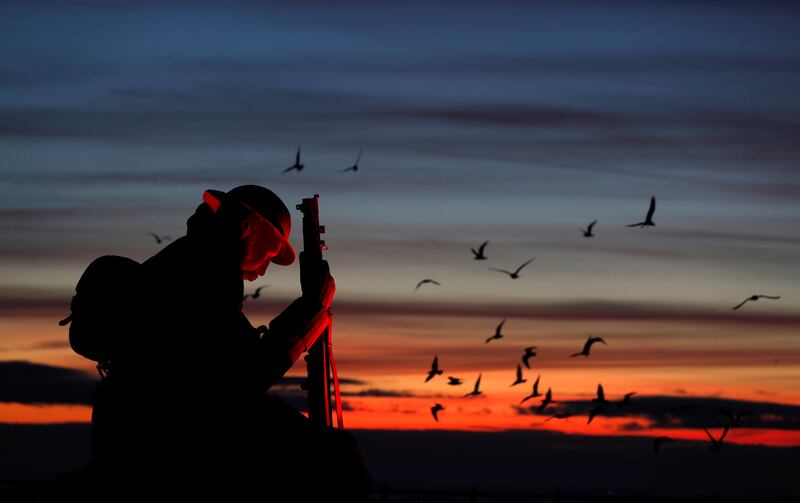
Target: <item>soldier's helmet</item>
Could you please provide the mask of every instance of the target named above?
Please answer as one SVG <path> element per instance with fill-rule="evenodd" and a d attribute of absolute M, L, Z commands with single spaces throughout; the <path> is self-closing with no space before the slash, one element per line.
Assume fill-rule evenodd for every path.
<path fill-rule="evenodd" d="M 289 265 L 293 263 L 296 255 L 294 250 L 289 242 L 289 238 L 291 230 L 291 219 L 289 211 L 279 197 L 267 188 L 256 185 L 243 185 L 234 188 L 226 193 L 218 190 L 206 190 L 203 195 L 203 199 L 215 212 L 222 203 L 236 202 L 262 219 L 280 245 L 277 255 L 270 260 L 279 265 Z"/>

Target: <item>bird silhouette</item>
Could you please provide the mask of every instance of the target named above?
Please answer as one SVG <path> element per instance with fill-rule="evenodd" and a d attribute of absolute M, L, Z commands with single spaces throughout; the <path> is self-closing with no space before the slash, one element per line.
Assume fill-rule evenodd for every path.
<path fill-rule="evenodd" d="M 605 399 L 604 390 L 602 384 L 598 384 L 596 395 L 596 398 L 592 398 L 592 402 L 597 404 L 598 406 L 602 407 L 610 403 Z"/>
<path fill-rule="evenodd" d="M 354 164 L 351 166 L 341 171 L 341 172 L 345 172 L 350 171 L 357 172 L 359 168 L 358 169 L 358 164 L 360 160 L 362 154 L 362 150 L 360 149 Z"/>
<path fill-rule="evenodd" d="M 516 279 L 520 277 L 519 272 L 527 265 L 536 258 L 532 258 L 518 267 L 513 273 L 509 271 L 501 269 L 493 268 L 488 269 L 495 271 L 502 272 L 509 275 L 511 279 Z"/>
<path fill-rule="evenodd" d="M 540 375 L 538 375 L 533 385 L 532 392 L 531 394 L 524 398 L 523 399 L 520 403 L 520 405 L 526 401 L 530 399 L 536 398 L 540 396 L 542 396 L 538 389 L 539 384 L 540 380 Z"/>
<path fill-rule="evenodd" d="M 526 367 L 526 368 L 530 369 L 529 362 L 530 358 L 534 357 L 538 354 L 533 350 L 537 349 L 537 346 L 532 346 L 534 347 L 529 347 L 525 348 L 525 353 L 522 357 L 522 360 Z"/>
<path fill-rule="evenodd" d="M 550 404 L 555 402 L 552 399 L 552 395 L 551 388 L 548 388 L 547 393 L 546 391 L 545 397 L 540 404 L 538 411 L 541 412 Z"/>
<path fill-rule="evenodd" d="M 655 454 L 658 454 L 660 449 L 661 444 L 667 442 L 671 442 L 674 440 L 670 437 L 666 436 L 659 436 L 654 438 L 653 446 Z"/>
<path fill-rule="evenodd" d="M 754 412 L 750 409 L 737 411 L 736 413 L 724 408 L 718 408 L 717 410 L 718 414 L 722 415 L 730 421 L 730 428 L 738 428 L 743 418 L 751 416 Z"/>
<path fill-rule="evenodd" d="M 722 447 L 723 441 L 729 430 L 730 426 L 725 426 L 725 427 L 719 439 L 715 439 L 708 430 L 704 428 L 704 430 L 709 438 L 710 442 L 709 449 L 713 452 L 718 452 Z"/>
<path fill-rule="evenodd" d="M 597 415 L 603 412 L 604 408 L 603 406 L 599 405 L 597 405 L 589 411 L 588 415 L 587 424 L 590 424 Z"/>
<path fill-rule="evenodd" d="M 605 341 L 602 338 L 589 336 L 584 346 L 582 351 L 571 355 L 569 357 L 582 356 L 588 357 L 592 345 L 597 342 L 601 342 L 605 345 L 607 345 Z"/>
<path fill-rule="evenodd" d="M 633 224 L 626 225 L 629 227 L 638 227 L 643 228 L 646 226 L 656 226 L 652 219 L 656 205 L 655 199 L 654 195 L 651 199 L 649 208 L 648 212 L 644 221 Z"/>
<path fill-rule="evenodd" d="M 438 412 L 445 409 L 441 404 L 437 403 L 432 407 L 431 408 L 431 412 L 437 423 L 438 421 Z"/>
<path fill-rule="evenodd" d="M 593 237 L 595 236 L 592 232 L 594 225 L 599 221 L 595 220 L 590 223 L 586 229 L 581 229 L 582 233 L 583 231 L 583 236 L 588 238 Z"/>
<path fill-rule="evenodd" d="M 623 407 L 631 405 L 631 397 L 637 393 L 635 392 L 630 392 L 625 394 L 623 400 L 617 402 L 618 407 Z"/>
<path fill-rule="evenodd" d="M 443 370 L 440 370 L 438 366 L 438 356 L 435 356 L 433 360 L 431 368 L 425 381 L 426 382 L 430 381 L 431 379 L 437 375 L 441 375 L 443 372 Z"/>
<path fill-rule="evenodd" d="M 423 284 L 433 284 L 438 286 L 442 285 L 440 283 L 432 279 L 431 279 L 425 278 L 427 279 L 424 279 L 419 282 L 418 283 L 415 288 L 415 291 L 419 289 Z"/>
<path fill-rule="evenodd" d="M 477 396 L 483 393 L 479 390 L 479 388 L 482 374 L 479 374 L 479 376 L 475 384 L 474 389 L 473 391 L 465 395 L 465 397 L 476 396 Z"/>
<path fill-rule="evenodd" d="M 756 301 L 762 298 L 770 299 L 775 300 L 780 299 L 780 296 L 771 296 L 765 295 L 757 294 L 749 297 L 736 306 L 731 309 L 736 310 L 742 307 L 746 303 L 750 301 Z"/>
<path fill-rule="evenodd" d="M 504 337 L 501 333 L 502 326 L 503 326 L 506 321 L 504 318 L 496 328 L 495 334 L 490 337 L 486 339 L 485 343 L 488 344 L 491 340 L 503 338 Z"/>
<path fill-rule="evenodd" d="M 527 380 L 523 378 L 522 373 L 521 366 L 519 363 L 517 366 L 516 376 L 516 380 L 509 386 L 512 387 L 522 383 L 527 382 Z"/>
<path fill-rule="evenodd" d="M 245 294 L 243 297 L 243 301 L 247 300 L 249 298 L 255 299 L 260 297 L 260 293 L 262 289 L 268 286 L 268 285 L 257 287 L 253 294 Z"/>
<path fill-rule="evenodd" d="M 571 413 L 556 413 L 544 420 L 545 423 L 553 419 L 565 419 L 573 416 L 572 415 Z"/>
<path fill-rule="evenodd" d="M 304 164 L 300 163 L 301 148 L 298 146 L 295 157 L 295 161 L 293 165 L 283 170 L 283 174 L 290 171 L 295 170 L 299 172 L 304 168 Z"/>
<path fill-rule="evenodd" d="M 160 236 L 152 232 L 147 232 L 148 235 L 152 236 L 155 240 L 158 245 L 163 244 L 163 242 L 167 240 L 171 240 L 171 236 Z"/>
<path fill-rule="evenodd" d="M 447 384 L 452 386 L 459 385 L 463 384 L 463 380 L 452 376 L 448 376 L 449 381 Z"/>
<path fill-rule="evenodd" d="M 487 258 L 484 253 L 485 248 L 489 242 L 488 240 L 483 242 L 480 246 L 477 251 L 473 248 L 471 248 L 471 250 L 474 255 L 474 260 L 486 260 Z"/>

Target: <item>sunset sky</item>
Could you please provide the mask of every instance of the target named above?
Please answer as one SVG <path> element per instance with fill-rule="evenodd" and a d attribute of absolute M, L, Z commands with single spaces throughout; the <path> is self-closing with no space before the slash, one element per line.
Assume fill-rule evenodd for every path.
<path fill-rule="evenodd" d="M 334 345 L 343 386 L 346 425 L 353 429 L 556 430 L 589 435 L 668 436 L 706 441 L 703 426 L 718 434 L 726 423 L 717 408 L 754 411 L 727 439 L 734 443 L 800 447 L 800 99 L 800 39 L 797 35 L 798 8 L 790 2 L 551 2 L 398 2 L 240 3 L 106 2 L 2 2 L 0 16 L 0 423 L 51 423 L 90 420 L 91 396 L 73 393 L 97 380 L 93 362 L 72 353 L 59 320 L 67 314 L 75 283 L 92 259 L 109 253 L 144 261 L 161 249 L 147 233 L 181 236 L 205 189 L 227 190 L 249 182 L 272 188 L 290 207 L 317 192 L 336 285 Z M 244 287 L 269 286 L 244 309 L 254 325 L 266 323 L 300 293 L 297 263 L 289 267 L 270 266 L 266 277 Z M 612 402 L 635 390 L 629 410 L 614 406 L 586 425 L 586 414 L 600 382 Z M 557 402 L 548 413 L 535 413 L 540 399 L 518 406 L 538 374 Z M 539 346 L 523 385 L 510 387 L 524 347 Z M 586 358 L 570 358 L 591 334 L 606 339 Z M 651 195 L 656 197 L 655 228 L 627 228 L 645 217 Z M 489 268 L 513 269 L 535 256 L 516 281 Z M 299 398 L 296 378 L 276 389 L 289 400 Z M 284 173 L 301 144 L 304 171 Z M 748 303 L 735 312 L 731 308 L 754 293 L 782 297 Z M 300 213 L 293 210 L 294 248 L 301 250 Z M 474 261 L 470 250 L 487 239 L 486 261 Z M 434 355 L 445 373 L 424 383 Z M 480 373 L 482 397 L 464 399 Z M 484 343 L 504 318 L 503 339 Z M 572 418 L 543 422 L 553 412 L 574 413 Z M 359 172 L 340 172 L 352 164 L 362 148 Z M 436 402 L 445 407 L 436 423 L 429 410 Z M 590 240 L 579 230 L 598 219 Z M 447 386 L 447 375 L 464 379 L 462 387 Z M 299 379 L 305 370 L 299 363 L 289 375 Z M 425 277 L 442 285 L 414 286 Z"/>

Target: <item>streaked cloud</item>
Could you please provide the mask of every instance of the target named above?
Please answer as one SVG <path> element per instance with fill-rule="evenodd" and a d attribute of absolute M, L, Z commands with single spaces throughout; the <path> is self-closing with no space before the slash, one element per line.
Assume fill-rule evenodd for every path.
<path fill-rule="evenodd" d="M 730 424 L 730 420 L 721 411 L 728 411 L 733 414 L 743 414 L 739 427 L 746 428 L 788 430 L 800 430 L 800 406 L 792 404 L 748 401 L 714 397 L 680 396 L 638 396 L 634 395 L 629 406 L 619 407 L 616 398 L 593 420 L 602 421 L 603 417 L 617 418 L 621 417 L 640 418 L 646 420 L 649 428 L 668 429 L 691 428 L 722 428 Z M 537 404 L 527 407 L 515 407 L 519 414 L 551 415 L 555 412 L 577 415 L 587 415 L 596 405 L 589 400 L 570 400 L 558 402 L 540 414 Z M 628 422 L 620 427 L 622 431 L 637 431 L 643 428 L 638 422 L 633 428 Z"/>
<path fill-rule="evenodd" d="M 92 393 L 99 381 L 98 377 L 76 370 L 22 361 L 6 361 L 0 363 L 0 402 L 15 402 L 27 404 L 92 404 Z"/>

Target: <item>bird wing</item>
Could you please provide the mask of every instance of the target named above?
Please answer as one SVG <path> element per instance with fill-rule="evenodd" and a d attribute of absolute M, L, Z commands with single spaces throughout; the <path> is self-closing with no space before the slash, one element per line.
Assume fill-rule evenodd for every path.
<path fill-rule="evenodd" d="M 533 385 L 533 394 L 537 394 L 538 396 L 538 387 L 540 380 L 540 375 L 538 375 L 536 380 Z"/>
<path fill-rule="evenodd" d="M 597 398 L 599 402 L 601 402 L 605 401 L 604 392 L 604 390 L 601 384 L 598 384 L 597 393 Z"/>
<path fill-rule="evenodd" d="M 301 148 L 299 145 L 296 152 L 295 164 L 298 165 L 300 164 L 300 156 Z"/>
<path fill-rule="evenodd" d="M 587 229 L 590 234 L 594 225 L 598 222 L 596 219 L 589 224 L 588 229 Z"/>
<path fill-rule="evenodd" d="M 645 222 L 638 222 L 640 223 L 630 224 L 626 225 L 626 227 L 635 227 L 639 226 L 639 227 L 643 226 L 643 223 Z"/>
<path fill-rule="evenodd" d="M 482 255 L 483 255 L 485 247 L 489 242 L 488 240 L 486 241 L 480 245 L 479 249 L 479 253 Z"/>
<path fill-rule="evenodd" d="M 425 280 L 423 280 L 419 282 L 418 283 L 415 288 L 415 291 L 418 290 L 421 285 L 425 283 Z"/>
<path fill-rule="evenodd" d="M 521 265 L 516 269 L 515 274 L 517 274 L 527 265 L 532 262 L 535 258 L 532 258 Z"/>
<path fill-rule="evenodd" d="M 432 371 L 438 371 L 438 356 L 435 356 L 433 361 L 432 364 Z"/>
<path fill-rule="evenodd" d="M 357 165 L 360 160 L 362 153 L 362 149 L 359 149 L 359 153 L 358 154 L 355 162 L 354 165 Z"/>
<path fill-rule="evenodd" d="M 428 282 L 429 282 L 436 285 L 441 286 L 441 285 L 438 281 L 432 280 L 428 280 Z"/>
<path fill-rule="evenodd" d="M 588 354 L 591 346 L 593 343 L 591 336 L 590 336 L 585 343 L 582 353 L 584 354 Z"/>
<path fill-rule="evenodd" d="M 285 173 L 290 171 L 296 168 L 294 167 L 296 166 L 291 166 L 287 168 L 282 171 L 282 173 Z"/>
<path fill-rule="evenodd" d="M 507 274 L 510 276 L 512 276 L 512 273 L 508 271 L 500 269 L 490 267 L 489 269 L 495 271 L 502 272 Z"/>
<path fill-rule="evenodd" d="M 775 296 L 761 295 L 757 295 L 761 298 L 773 299 L 773 300 L 782 298 L 779 296 Z"/>
<path fill-rule="evenodd" d="M 726 425 L 718 441 L 719 442 L 721 443 L 726 436 L 729 431 L 730 426 Z"/>
<path fill-rule="evenodd" d="M 744 304 L 750 300 L 749 296 L 747 299 L 746 299 L 736 306 L 732 308 L 732 310 L 736 310 L 743 306 Z"/>
<path fill-rule="evenodd" d="M 712 443 L 717 442 L 708 430 L 704 428 L 704 430 Z"/>
<path fill-rule="evenodd" d="M 652 195 L 648 212 L 646 217 L 646 221 L 651 221 L 655 211 L 656 205 L 655 197 L 653 196 Z"/>
<path fill-rule="evenodd" d="M 500 335 L 500 330 L 501 332 L 502 327 L 506 321 L 506 319 L 503 319 L 496 328 L 495 336 L 496 335 Z"/>
<path fill-rule="evenodd" d="M 479 374 L 479 376 L 477 380 L 474 388 L 474 392 L 478 392 L 482 374 Z"/>
<path fill-rule="evenodd" d="M 518 363 L 517 367 L 516 378 L 517 382 L 518 381 L 522 380 L 522 372 L 521 367 Z"/>

